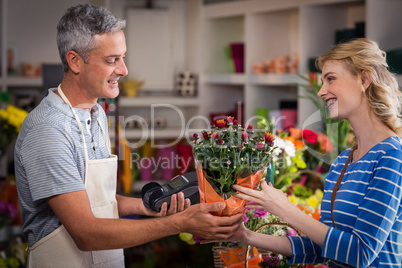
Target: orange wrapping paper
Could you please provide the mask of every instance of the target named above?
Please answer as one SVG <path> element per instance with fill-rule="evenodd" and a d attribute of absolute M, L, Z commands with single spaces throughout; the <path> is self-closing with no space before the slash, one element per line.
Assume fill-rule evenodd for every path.
<path fill-rule="evenodd" d="M 245 267 L 245 260 L 246 248 L 244 247 L 240 247 L 229 251 L 223 252 L 219 255 L 224 262 L 227 268 L 241 268 Z M 253 246 L 252 249 L 250 253 L 251 255 L 249 258 L 247 255 L 248 261 L 248 267 L 251 268 L 253 267 L 258 268 L 259 266 L 258 264 L 262 261 L 263 261 L 261 254 L 259 254 L 257 249 Z"/>
<path fill-rule="evenodd" d="M 196 164 L 196 168 L 198 180 L 198 184 L 200 196 L 200 203 L 207 203 L 224 202 L 226 205 L 224 209 L 220 211 L 211 213 L 214 215 L 219 216 L 229 216 L 245 212 L 245 206 L 247 201 L 240 199 L 235 196 L 232 196 L 225 200 L 219 195 L 205 178 L 204 172 L 200 166 Z M 253 189 L 257 186 L 261 179 L 264 172 L 264 170 L 259 170 L 251 175 L 245 178 L 237 178 L 237 185 Z"/>

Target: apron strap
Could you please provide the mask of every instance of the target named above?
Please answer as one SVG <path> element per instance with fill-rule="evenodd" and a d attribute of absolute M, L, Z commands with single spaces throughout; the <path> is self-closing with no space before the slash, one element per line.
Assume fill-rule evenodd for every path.
<path fill-rule="evenodd" d="M 333 226 L 335 229 L 336 227 L 334 221 L 333 213 L 333 209 L 336 193 L 337 192 L 343 177 L 347 167 L 349 163 L 350 162 L 354 152 L 357 148 L 357 144 L 356 146 L 354 146 L 345 164 L 341 173 L 333 190 L 331 198 L 331 215 Z"/>
<path fill-rule="evenodd" d="M 63 101 L 69 105 L 73 114 L 75 118 L 79 128 L 81 132 L 83 142 L 85 158 L 87 162 L 89 159 L 87 149 L 87 145 L 85 141 L 85 138 L 83 130 L 82 125 L 79 118 L 75 112 L 71 104 L 63 92 L 61 88 L 61 83 L 58 87 L 58 91 Z M 98 116 L 97 121 L 100 127 L 106 146 L 108 150 L 109 156 L 110 158 L 111 156 L 111 150 L 109 145 L 108 147 L 108 144 L 106 134 L 104 130 Z"/>

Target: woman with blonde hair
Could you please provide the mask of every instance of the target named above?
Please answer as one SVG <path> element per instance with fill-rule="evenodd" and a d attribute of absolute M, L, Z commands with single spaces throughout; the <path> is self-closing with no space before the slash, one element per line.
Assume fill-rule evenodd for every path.
<path fill-rule="evenodd" d="M 238 197 L 256 203 L 247 207 L 251 208 L 262 208 L 276 215 L 302 232 L 306 236 L 290 237 L 276 237 L 252 232 L 243 227 L 231 239 L 267 249 L 288 256 L 288 263 L 324 263 L 330 260 L 331 267 L 400 267 L 402 262 L 402 147 L 401 104 L 402 96 L 394 76 L 388 69 L 385 54 L 373 40 L 361 38 L 337 45 L 317 59 L 317 65 L 322 71 L 323 84 L 318 94 L 327 104 L 331 118 L 348 120 L 353 128 L 356 138 L 355 146 L 342 152 L 333 163 L 325 183 L 320 220 L 316 220 L 301 211 L 289 201 L 282 191 L 265 182 L 261 183 L 261 191 L 236 186 Z"/>

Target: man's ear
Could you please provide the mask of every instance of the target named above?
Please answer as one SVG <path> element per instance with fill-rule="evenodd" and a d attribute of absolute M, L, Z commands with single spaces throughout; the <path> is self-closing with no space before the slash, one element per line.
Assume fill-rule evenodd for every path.
<path fill-rule="evenodd" d="M 81 66 L 85 63 L 84 62 L 82 58 L 77 52 L 71 50 L 67 52 L 66 57 L 70 69 L 73 73 L 78 74 L 79 74 L 81 70 Z"/>
<path fill-rule="evenodd" d="M 372 79 L 370 75 L 365 71 L 363 71 L 361 75 L 361 80 L 364 91 L 366 91 L 368 87 L 369 87 L 372 82 Z"/>

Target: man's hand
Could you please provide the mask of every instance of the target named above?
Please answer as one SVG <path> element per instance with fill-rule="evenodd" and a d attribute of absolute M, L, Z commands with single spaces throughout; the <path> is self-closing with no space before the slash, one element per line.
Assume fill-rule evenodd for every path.
<path fill-rule="evenodd" d="M 226 240 L 234 237 L 243 221 L 243 214 L 241 213 L 231 216 L 215 216 L 210 213 L 222 210 L 226 205 L 223 203 L 203 203 L 191 206 L 182 213 L 183 217 L 182 221 L 186 221 L 182 223 L 181 232 L 187 232 L 207 240 Z"/>
<path fill-rule="evenodd" d="M 167 208 L 168 206 L 166 202 L 162 204 L 161 210 L 160 212 L 156 212 L 148 209 L 144 206 L 142 202 L 141 201 L 141 205 L 143 208 L 143 215 L 158 217 L 162 217 L 168 215 L 175 214 L 175 213 L 183 211 L 189 207 L 190 207 L 191 203 L 189 199 L 185 199 L 183 193 L 180 191 L 177 195 L 175 194 L 172 195 L 169 209 Z"/>

